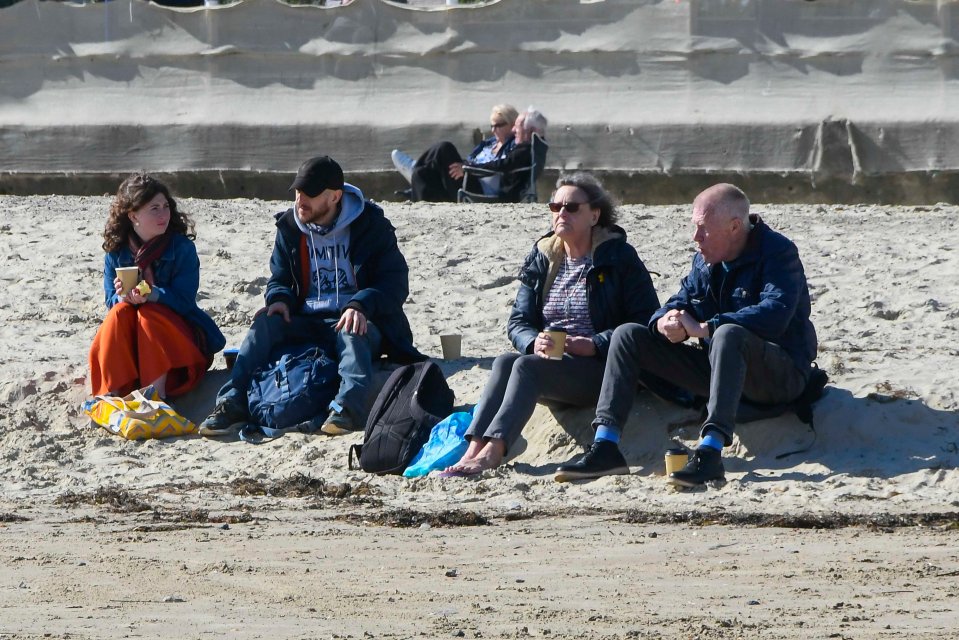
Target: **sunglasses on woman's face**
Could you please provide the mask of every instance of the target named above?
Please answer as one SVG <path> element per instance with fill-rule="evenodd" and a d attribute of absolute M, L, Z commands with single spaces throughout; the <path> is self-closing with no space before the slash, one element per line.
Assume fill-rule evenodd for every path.
<path fill-rule="evenodd" d="M 558 213 L 565 208 L 569 213 L 576 214 L 580 209 L 580 207 L 589 206 L 590 203 L 568 202 L 559 203 L 557 202 L 549 202 L 547 205 L 550 211 L 554 213 Z"/>
<path fill-rule="evenodd" d="M 508 126 L 508 122 L 499 122 L 497 123 L 491 123 L 491 129 L 497 129 L 503 127 Z"/>

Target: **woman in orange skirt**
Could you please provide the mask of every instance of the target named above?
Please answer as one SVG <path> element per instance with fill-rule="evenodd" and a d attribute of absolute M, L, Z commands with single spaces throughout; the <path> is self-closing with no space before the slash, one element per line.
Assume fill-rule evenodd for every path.
<path fill-rule="evenodd" d="M 89 357 L 93 395 L 124 395 L 135 389 L 152 384 L 162 397 L 182 395 L 196 386 L 212 362 L 213 355 L 225 346 L 225 338 L 211 318 L 196 305 L 196 297 L 199 285 L 199 260 L 194 243 L 193 223 L 186 214 L 180 211 L 166 186 L 148 174 L 133 174 L 122 183 L 111 206 L 104 233 L 103 248 L 105 252 L 104 281 L 105 301 L 109 312 L 94 338 Z M 145 281 L 150 287 L 134 288 L 125 293 L 116 269 L 122 267 L 138 267 L 140 281 Z"/>

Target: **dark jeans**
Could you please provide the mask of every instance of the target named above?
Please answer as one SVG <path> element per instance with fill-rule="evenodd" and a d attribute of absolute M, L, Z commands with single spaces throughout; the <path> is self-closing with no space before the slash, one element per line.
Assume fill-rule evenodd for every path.
<path fill-rule="evenodd" d="M 367 333 L 362 336 L 334 330 L 337 319 L 319 316 L 291 314 L 289 324 L 278 314 L 268 316 L 264 313 L 256 317 L 239 350 L 230 378 L 218 392 L 217 404 L 229 399 L 244 409 L 248 406 L 247 392 L 253 372 L 271 362 L 271 355 L 276 347 L 287 344 L 306 343 L 317 344 L 328 350 L 334 344 L 341 380 L 339 389 L 334 401 L 337 406 L 344 409 L 355 424 L 362 424 L 373 376 L 372 365 L 374 358 L 378 358 L 381 341 L 380 331 L 371 323 L 367 322 Z"/>
<path fill-rule="evenodd" d="M 462 179 L 454 179 L 449 174 L 449 166 L 454 163 L 462 163 L 463 159 L 456 148 L 452 143 L 443 141 L 434 145 L 424 152 L 416 162 L 411 176 L 412 188 L 412 200 L 417 201 L 442 202 L 456 202 L 458 189 L 462 186 Z M 470 190 L 481 190 L 479 183 L 475 178 L 470 178 Z"/>
<path fill-rule="evenodd" d="M 729 324 L 720 326 L 715 332 L 708 351 L 688 343 L 675 344 L 650 331 L 646 326 L 632 323 L 619 326 L 612 336 L 594 425 L 604 424 L 623 428 L 632 405 L 640 371 L 649 372 L 697 395 L 708 397 L 707 414 L 703 427 L 717 430 L 724 435 L 726 445 L 731 445 L 739 402 L 742 397 L 760 404 L 774 404 L 792 401 L 803 392 L 808 374 L 797 366 L 787 352 L 777 345 L 762 339 L 740 326 Z"/>
<path fill-rule="evenodd" d="M 514 444 L 534 411 L 537 400 L 542 398 L 579 406 L 593 406 L 596 402 L 602 383 L 604 364 L 599 357 L 583 357 L 567 355 L 561 360 L 551 360 L 535 355 L 523 355 L 516 353 L 507 353 L 495 358 L 490 378 L 484 389 L 470 426 L 465 435 L 468 440 L 477 437 L 503 439 L 508 450 Z"/>

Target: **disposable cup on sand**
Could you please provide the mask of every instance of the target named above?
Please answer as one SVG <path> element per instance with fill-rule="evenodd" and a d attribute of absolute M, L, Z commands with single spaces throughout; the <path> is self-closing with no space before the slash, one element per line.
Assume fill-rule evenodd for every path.
<path fill-rule="evenodd" d="M 440 338 L 443 355 L 444 360 L 455 360 L 461 358 L 462 335 L 458 334 L 447 334 L 445 335 L 441 335 Z"/>

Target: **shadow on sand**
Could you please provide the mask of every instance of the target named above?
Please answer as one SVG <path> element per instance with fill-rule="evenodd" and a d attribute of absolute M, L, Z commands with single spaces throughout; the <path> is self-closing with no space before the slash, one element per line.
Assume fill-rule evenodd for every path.
<path fill-rule="evenodd" d="M 861 477 L 889 478 L 924 470 L 952 469 L 959 466 L 959 413 L 931 408 L 919 400 L 887 397 L 854 397 L 848 390 L 831 386 L 815 405 L 815 432 L 792 414 L 738 425 L 733 445 L 726 449 L 724 463 L 728 472 L 747 473 L 745 480 L 752 482 L 779 480 L 818 481 L 841 473 Z M 620 446 L 635 475 L 663 475 L 664 469 L 663 453 L 679 439 L 691 446 L 698 438 L 701 416 L 697 410 L 680 408 L 643 391 L 637 395 Z M 551 475 L 559 464 L 581 453 L 592 442 L 593 409 L 555 406 L 539 407 L 517 448 L 523 450 L 513 457 L 515 470 L 535 476 Z M 808 451 L 778 457 L 808 447 Z"/>

